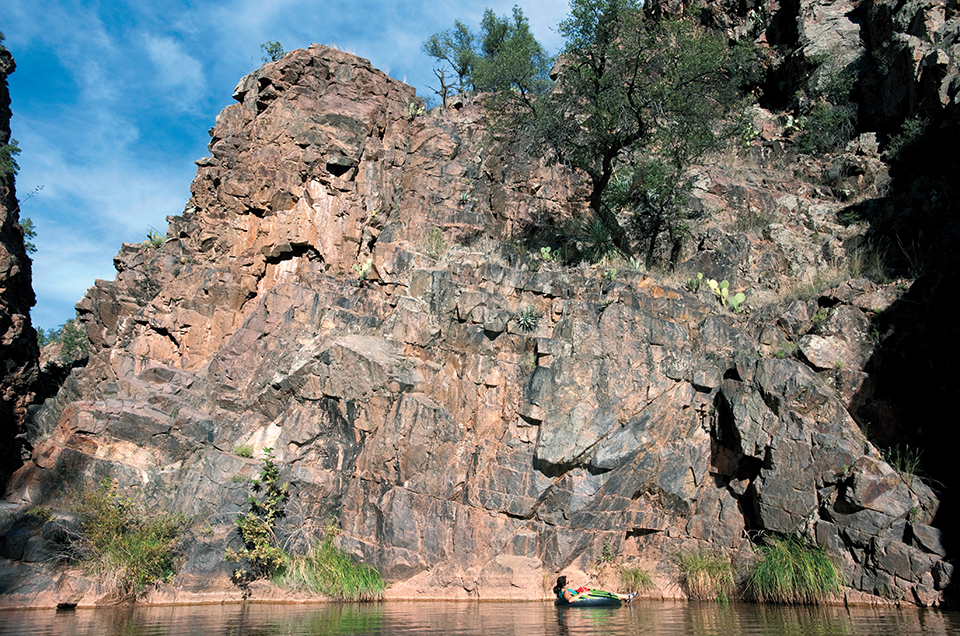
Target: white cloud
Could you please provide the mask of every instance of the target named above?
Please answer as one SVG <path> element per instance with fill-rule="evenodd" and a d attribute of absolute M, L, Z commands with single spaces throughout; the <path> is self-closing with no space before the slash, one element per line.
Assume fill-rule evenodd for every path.
<path fill-rule="evenodd" d="M 157 71 L 159 87 L 165 91 L 172 89 L 178 89 L 180 93 L 172 94 L 157 91 L 164 96 L 165 101 L 173 103 L 186 110 L 196 110 L 197 102 L 206 92 L 206 85 L 202 65 L 195 59 L 184 51 L 182 45 L 171 38 L 149 35 L 144 38 L 144 44 L 149 57 Z"/>

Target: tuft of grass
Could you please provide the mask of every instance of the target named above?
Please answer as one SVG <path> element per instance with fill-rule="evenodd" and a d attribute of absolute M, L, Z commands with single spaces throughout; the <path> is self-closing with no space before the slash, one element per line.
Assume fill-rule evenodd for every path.
<path fill-rule="evenodd" d="M 233 451 L 237 456 L 245 458 L 253 458 L 253 446 L 246 444 L 241 445 L 233 446 Z"/>
<path fill-rule="evenodd" d="M 274 582 L 283 587 L 322 594 L 338 600 L 359 601 L 382 599 L 385 585 L 379 571 L 370 565 L 358 563 L 348 554 L 338 549 L 334 544 L 334 540 L 340 530 L 332 523 L 327 526 L 322 542 L 314 544 L 306 555 L 288 555 L 282 567 L 273 578 Z"/>
<path fill-rule="evenodd" d="M 766 603 L 809 604 L 821 603 L 840 591 L 840 574 L 838 568 L 822 547 L 808 543 L 798 537 L 770 538 L 766 544 L 757 547 L 760 557 L 746 584 L 746 595 L 756 601 Z"/>
<path fill-rule="evenodd" d="M 438 227 L 434 227 L 426 233 L 424 240 L 424 249 L 426 254 L 431 258 L 435 260 L 439 259 L 442 254 L 446 251 L 447 247 L 442 230 Z"/>
<path fill-rule="evenodd" d="M 97 489 L 87 489 L 80 493 L 76 511 L 81 521 L 82 533 L 73 540 L 72 548 L 87 571 L 94 575 L 120 599 L 134 598 L 149 585 L 171 580 L 175 573 L 180 538 L 188 520 L 180 513 L 161 512 L 150 515 L 141 503 L 132 496 L 122 492 L 108 479 L 102 479 Z"/>
<path fill-rule="evenodd" d="M 727 601 L 733 594 L 735 589 L 732 564 L 728 558 L 701 550 L 689 550 L 680 552 L 676 557 L 680 572 L 680 583 L 690 599 Z"/>
<path fill-rule="evenodd" d="M 882 458 L 900 475 L 908 487 L 912 487 L 914 481 L 920 470 L 920 458 L 922 451 L 917 448 L 912 448 L 908 445 L 900 446 L 899 444 L 882 451 Z"/>
<path fill-rule="evenodd" d="M 619 565 L 618 572 L 620 580 L 620 587 L 624 592 L 631 593 L 650 588 L 653 584 L 652 578 L 649 572 L 640 566 Z"/>

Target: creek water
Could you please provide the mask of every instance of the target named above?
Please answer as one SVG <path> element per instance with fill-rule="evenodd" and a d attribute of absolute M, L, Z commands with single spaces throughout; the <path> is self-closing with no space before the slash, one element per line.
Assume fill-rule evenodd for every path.
<path fill-rule="evenodd" d="M 620 608 L 555 608 L 552 603 L 514 602 L 394 602 L 355 604 L 287 605 L 265 604 L 163 607 L 143 607 L 64 611 L 42 610 L 0 611 L 0 635 L 23 636 L 294 636 L 318 635 L 331 636 L 361 635 L 370 636 L 548 636 L 639 635 L 676 636 L 896 636 L 960 634 L 960 612 L 903 608 L 821 608 L 764 606 L 734 603 L 726 604 L 639 601 Z"/>

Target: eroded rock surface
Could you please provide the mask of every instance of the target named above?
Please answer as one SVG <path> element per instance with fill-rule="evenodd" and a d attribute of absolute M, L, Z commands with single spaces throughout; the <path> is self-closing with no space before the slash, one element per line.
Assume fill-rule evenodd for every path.
<path fill-rule="evenodd" d="M 581 180 L 490 139 L 476 103 L 442 114 L 418 115 L 414 90 L 382 74 L 360 59 L 323 46 L 295 52 L 243 79 L 211 132 L 210 157 L 201 159 L 187 209 L 171 222 L 164 246 L 125 245 L 117 257 L 117 280 L 98 282 L 77 307 L 96 350 L 34 418 L 32 459 L 8 484 L 9 506 L 55 505 L 68 488 L 110 476 L 125 487 L 137 486 L 154 505 L 184 511 L 194 519 L 176 595 L 234 594 L 222 549 L 238 543 L 233 523 L 248 497 L 247 477 L 258 473 L 260 448 L 271 447 L 294 491 L 280 535 L 300 548 L 333 516 L 340 520 L 342 547 L 380 569 L 397 598 L 543 598 L 550 578 L 562 570 L 588 572 L 610 551 L 654 569 L 663 595 L 676 595 L 674 554 L 699 546 L 745 557 L 757 532 L 798 533 L 825 546 L 841 560 L 849 589 L 878 595 L 893 589 L 924 604 L 938 603 L 952 573 L 933 521 L 939 501 L 918 479 L 909 482 L 887 465 L 847 412 L 871 350 L 870 315 L 897 298 L 899 290 L 859 280 L 825 298 L 767 303 L 789 280 L 810 277 L 855 231 L 835 222 L 840 200 L 809 183 L 770 180 L 739 187 L 707 166 L 697 196 L 702 205 L 745 211 L 760 202 L 774 207 L 779 219 L 757 231 L 731 231 L 707 220 L 697 225 L 685 268 L 731 279 L 734 290 L 757 284 L 754 310 L 735 315 L 705 287 L 696 293 L 629 268 L 560 267 L 526 246 L 533 228 L 577 216 L 585 207 Z M 4 556 L 31 562 L 30 532 L 9 533 Z M 71 583 L 69 593 L 95 603 L 96 591 Z M 240 444 L 259 449 L 253 459 L 237 456 Z M 784 346 L 798 341 L 802 355 Z"/>

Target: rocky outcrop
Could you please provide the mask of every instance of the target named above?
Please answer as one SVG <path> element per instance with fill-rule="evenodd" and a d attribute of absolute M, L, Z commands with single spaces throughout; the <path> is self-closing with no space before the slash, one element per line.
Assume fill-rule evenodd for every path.
<path fill-rule="evenodd" d="M 706 212 L 697 223 L 683 269 L 723 278 L 751 294 L 750 312 L 735 315 L 708 289 L 651 276 L 635 267 L 562 267 L 543 255 L 558 226 L 586 208 L 581 179 L 490 138 L 476 103 L 425 116 L 412 89 L 377 72 L 364 60 L 322 46 L 293 52 L 242 80 L 211 132 L 210 157 L 200 160 L 187 209 L 171 221 L 164 246 L 125 245 L 118 256 L 116 281 L 98 281 L 77 307 L 96 350 L 34 418 L 32 459 L 10 480 L 4 557 L 35 562 L 44 554 L 44 535 L 15 522 L 17 512 L 34 505 L 56 506 L 68 489 L 107 476 L 139 491 L 155 506 L 183 511 L 195 520 L 176 585 L 180 599 L 243 596 L 231 583 L 223 548 L 237 543 L 233 522 L 249 495 L 246 480 L 261 464 L 234 452 L 240 445 L 272 449 L 294 491 L 279 536 L 296 549 L 310 540 L 328 519 L 339 519 L 341 547 L 381 569 L 395 598 L 543 598 L 546 580 L 563 570 L 590 573 L 612 554 L 655 570 L 662 595 L 676 595 L 674 555 L 683 548 L 714 549 L 748 560 L 753 540 L 764 533 L 799 534 L 823 545 L 841 562 L 850 593 L 902 595 L 924 604 L 938 603 L 952 573 L 933 522 L 939 500 L 922 482 L 894 472 L 848 412 L 874 345 L 870 331 L 873 315 L 896 302 L 901 290 L 857 279 L 824 295 L 788 289 L 790 281 L 811 282 L 818 271 L 843 258 L 857 231 L 835 219 L 843 198 L 821 184 L 830 166 L 809 166 L 810 175 L 773 171 L 784 159 L 767 139 L 755 147 L 763 179 L 737 186 L 719 166 L 703 166 L 695 201 Z M 95 588 L 60 583 L 75 602 L 96 603 Z M 845 160 L 875 166 L 875 152 L 853 148 Z"/>
<path fill-rule="evenodd" d="M 19 437 L 24 431 L 28 405 L 32 402 L 39 355 L 35 332 L 31 325 L 29 312 L 35 301 L 31 278 L 31 262 L 24 248 L 24 236 L 19 224 L 19 206 L 16 195 L 13 171 L 0 170 L 0 358 L 4 365 L 0 372 L 0 481 L 5 481 L 22 463 L 22 441 Z M 0 148 L 11 143 L 10 119 L 11 115 L 7 76 L 15 71 L 15 63 L 9 51 L 0 43 Z"/>

